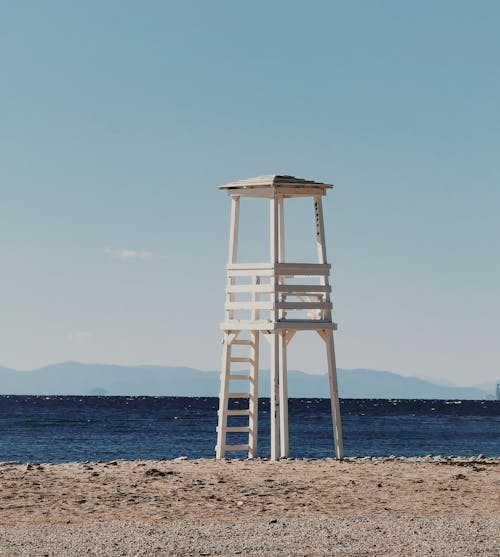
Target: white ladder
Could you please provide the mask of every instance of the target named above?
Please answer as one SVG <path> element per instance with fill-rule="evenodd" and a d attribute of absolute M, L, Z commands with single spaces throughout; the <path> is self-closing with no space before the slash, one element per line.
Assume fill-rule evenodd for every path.
<path fill-rule="evenodd" d="M 255 458 L 257 454 L 258 393 L 259 335 L 259 331 L 251 331 L 249 339 L 238 339 L 239 332 L 225 331 L 223 341 L 222 367 L 218 417 L 216 455 L 217 459 L 224 458 L 227 451 L 244 451 L 248 453 L 248 458 Z M 228 434 L 241 434 L 248 433 L 248 443 L 228 444 Z M 233 349 L 236 345 L 248 348 L 248 355 L 242 356 L 233 356 Z M 247 417 L 245 425 L 231 425 L 234 421 L 230 417 Z M 243 371 L 233 369 L 240 366 L 247 363 L 248 369 Z M 235 404 L 230 404 L 230 400 L 234 400 Z M 238 405 L 242 407 L 233 408 Z"/>

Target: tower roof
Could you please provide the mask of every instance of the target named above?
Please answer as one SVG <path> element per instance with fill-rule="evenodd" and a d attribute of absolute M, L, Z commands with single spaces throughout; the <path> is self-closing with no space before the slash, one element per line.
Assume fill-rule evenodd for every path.
<path fill-rule="evenodd" d="M 324 193 L 324 189 L 331 189 L 333 185 L 294 177 L 289 175 L 265 175 L 257 177 L 239 180 L 220 186 L 219 189 L 228 190 L 228 194 L 233 190 L 246 190 L 249 194 L 253 190 L 257 195 L 261 190 L 266 191 L 279 189 L 284 191 L 290 195 L 300 195 L 312 190 L 321 190 L 320 193 Z"/>

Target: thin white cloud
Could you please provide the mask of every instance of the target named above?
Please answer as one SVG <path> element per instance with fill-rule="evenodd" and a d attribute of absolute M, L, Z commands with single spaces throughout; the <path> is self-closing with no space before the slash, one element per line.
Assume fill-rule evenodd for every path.
<path fill-rule="evenodd" d="M 153 259 L 154 255 L 153 251 L 145 250 L 135 250 L 123 248 L 116 249 L 107 248 L 103 251 L 111 257 L 125 261 L 135 259 L 144 260 L 148 260 Z"/>
<path fill-rule="evenodd" d="M 73 331 L 68 333 L 67 337 L 69 341 L 79 343 L 83 343 L 91 339 L 93 335 L 93 333 L 89 331 Z"/>

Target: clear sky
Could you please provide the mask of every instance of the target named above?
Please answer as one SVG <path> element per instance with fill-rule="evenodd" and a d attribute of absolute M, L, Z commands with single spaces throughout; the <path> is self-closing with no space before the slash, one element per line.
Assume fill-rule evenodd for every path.
<path fill-rule="evenodd" d="M 366 367 L 471 385 L 500 378 L 500 72 L 499 3 L 494 1 L 265 1 L 0 1 L 0 365 L 26 370 L 59 361 L 185 365 L 206 369 L 218 369 L 230 201 L 215 186 L 239 178 L 278 172 L 335 183 L 325 203 L 328 250 L 334 270 L 337 365 L 344 368 Z M 290 367 L 312 372 L 325 370 L 320 342 L 306 335 L 291 344 Z M 311 215 L 308 207 L 296 207 L 290 216 L 289 252 L 306 253 Z M 252 222 L 265 226 L 251 211 Z"/>

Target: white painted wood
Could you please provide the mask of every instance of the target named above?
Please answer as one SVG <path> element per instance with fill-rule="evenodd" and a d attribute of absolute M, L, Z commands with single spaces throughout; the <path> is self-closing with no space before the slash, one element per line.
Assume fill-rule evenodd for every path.
<path fill-rule="evenodd" d="M 324 196 L 327 192 L 321 188 L 295 187 L 289 187 L 283 186 L 278 190 L 284 199 L 310 197 L 320 195 Z M 228 190 L 227 192 L 230 197 L 232 197 L 237 193 L 238 196 L 249 198 L 271 198 L 275 195 L 276 189 L 272 188 L 248 188 L 244 190 Z"/>
<path fill-rule="evenodd" d="M 319 302 L 277 302 L 274 307 L 278 309 L 293 310 L 300 310 L 323 309 L 331 309 L 332 306 L 331 303 Z"/>
<path fill-rule="evenodd" d="M 280 458 L 287 458 L 289 454 L 288 417 L 288 400 L 287 377 L 287 331 L 283 331 L 282 333 L 275 336 L 279 337 L 279 407 L 280 413 L 279 415 L 280 425 L 279 429 L 280 433 Z"/>
<path fill-rule="evenodd" d="M 279 416 L 280 412 L 279 395 L 279 353 L 280 335 L 275 333 L 270 333 L 271 341 L 271 362 L 270 379 L 271 383 L 270 388 L 270 407 L 271 429 L 271 460 L 274 461 L 279 457 L 280 443 L 280 420 Z"/>
<path fill-rule="evenodd" d="M 249 445 L 247 444 L 242 444 L 238 445 L 225 445 L 224 448 L 225 451 L 248 451 L 249 449 Z"/>
<path fill-rule="evenodd" d="M 224 331 L 232 330 L 239 331 L 249 330 L 272 331 L 282 329 L 307 330 L 330 329 L 337 330 L 337 324 L 324 320 L 296 319 L 289 319 L 279 322 L 273 322 L 266 320 L 251 321 L 249 320 L 232 320 L 221 323 L 220 328 Z"/>
<path fill-rule="evenodd" d="M 329 276 L 331 265 L 327 264 L 309 263 L 310 264 L 300 263 L 280 263 L 276 262 L 274 265 L 268 264 L 261 266 L 257 264 L 244 264 L 246 265 L 235 264 L 227 265 L 227 273 L 228 277 L 250 277 L 254 276 L 267 277 L 273 277 L 276 275 L 286 277 L 319 276 Z"/>
<path fill-rule="evenodd" d="M 242 179 L 219 186 L 219 189 L 226 190 L 243 190 L 246 188 L 271 187 L 277 189 L 285 186 L 302 187 L 300 188 L 309 187 L 323 189 L 331 189 L 332 185 L 326 183 L 303 179 L 288 175 L 263 175 L 257 177 Z"/>
<path fill-rule="evenodd" d="M 250 369 L 250 390 L 249 409 L 250 413 L 249 420 L 249 450 L 248 454 L 249 458 L 256 458 L 258 454 L 258 395 L 259 351 L 260 335 L 259 331 L 252 331 L 251 335 L 252 341 L 251 352 L 250 352 L 253 363 Z"/>
<path fill-rule="evenodd" d="M 277 286 L 279 292 L 286 293 L 290 295 L 294 295 L 296 293 L 301 295 L 305 295 L 309 293 L 322 293 L 331 291 L 331 287 L 327 285 L 289 285 L 283 284 Z"/>
<path fill-rule="evenodd" d="M 311 263 L 307 264 L 303 263 L 280 263 L 275 266 L 275 273 L 279 275 L 292 277 L 293 276 L 314 276 L 329 275 L 331 267 L 329 264 L 325 264 Z"/>
<path fill-rule="evenodd" d="M 252 358 L 248 357 L 231 357 L 231 360 L 229 360 L 233 363 L 250 363 L 252 364 L 253 362 Z"/>
<path fill-rule="evenodd" d="M 268 270 L 274 270 L 274 264 L 269 262 L 261 263 L 255 262 L 245 263 L 228 263 L 226 267 L 227 270 L 247 270 L 253 272 L 253 271 Z"/>
<path fill-rule="evenodd" d="M 252 346 L 250 347 L 254 346 L 254 344 L 252 340 L 240 339 L 235 339 L 232 344 L 237 345 Z"/>
<path fill-rule="evenodd" d="M 237 260 L 238 239 L 239 223 L 240 201 L 240 196 L 234 196 L 231 201 L 231 211 L 230 230 L 229 241 L 228 264 L 234 264 Z M 227 307 L 227 303 L 230 303 L 233 299 L 233 295 L 228 288 L 234 284 L 234 278 L 228 275 L 226 286 L 226 305 L 225 312 L 226 320 L 232 319 L 234 315 L 232 310 Z"/>
<path fill-rule="evenodd" d="M 273 290 L 270 300 L 273 304 L 269 314 L 271 322 L 277 322 L 281 316 L 275 307 L 275 303 L 280 299 L 276 288 L 279 283 L 279 278 L 274 270 L 279 262 L 282 248 L 280 237 L 281 228 L 280 223 L 280 195 L 275 195 L 270 202 L 270 261 L 273 265 L 273 274 L 270 280 Z M 278 352 L 275 349 L 275 358 L 279 356 Z M 275 345 L 275 339 L 273 339 L 273 345 Z M 278 373 L 278 369 L 276 369 L 276 373 Z"/>
<path fill-rule="evenodd" d="M 216 457 L 218 459 L 224 458 L 224 449 L 226 434 L 225 427 L 226 429 L 227 419 L 226 415 L 228 404 L 229 369 L 230 365 L 229 361 L 230 357 L 230 334 L 224 334 L 221 367 L 221 387 L 219 397 L 218 427 L 217 432 Z"/>
<path fill-rule="evenodd" d="M 273 268 L 265 269 L 257 271 L 252 273 L 246 270 L 234 269 L 227 269 L 227 276 L 236 278 L 239 277 L 249 277 L 253 276 L 268 277 L 272 277 L 275 273 Z"/>
<path fill-rule="evenodd" d="M 316 234 L 317 252 L 318 262 L 321 264 L 326 264 L 327 259 L 323 212 L 322 201 L 321 197 L 318 196 L 314 198 L 314 206 L 316 225 Z M 332 319 L 332 312 L 331 308 L 323 312 L 323 318 L 330 320 Z M 320 283 L 325 286 L 329 286 L 328 275 L 320 278 Z M 325 295 L 325 302 L 330 302 L 330 294 L 328 291 Z"/>
<path fill-rule="evenodd" d="M 285 260 L 285 240 L 284 217 L 284 200 L 281 194 L 277 196 L 278 208 L 278 216 L 279 220 L 278 227 L 278 261 L 281 265 Z M 284 277 L 276 276 L 274 282 L 275 294 L 274 299 L 278 302 L 283 300 L 283 296 L 278 287 L 285 283 Z M 286 319 L 286 310 L 283 308 L 275 307 L 278 309 L 277 316 L 279 320 Z"/>
<path fill-rule="evenodd" d="M 225 305 L 227 310 L 275 310 L 277 309 L 288 310 L 332 309 L 332 306 L 330 302 L 305 301 L 295 302 L 281 301 L 273 302 L 275 301 L 258 302 L 249 301 L 245 302 L 229 302 Z"/>
<path fill-rule="evenodd" d="M 331 185 L 284 176 L 263 176 L 222 186 L 231 197 L 230 243 L 227 270 L 225 320 L 221 325 L 226 341 L 223 351 L 219 419 L 216 453 L 217 458 L 223 458 L 227 450 L 248 451 L 248 458 L 255 458 L 257 454 L 259 345 L 261 333 L 270 343 L 271 366 L 271 460 L 288 456 L 287 345 L 296 332 L 303 330 L 316 330 L 325 341 L 329 373 L 334 443 L 337 457 L 343 457 L 342 436 L 333 337 L 336 324 L 332 322 L 331 288 L 329 282 L 331 266 L 327 263 L 322 198 Z M 269 262 L 237 263 L 237 255 L 240 197 L 264 197 L 270 200 L 270 216 Z M 307 197 L 313 199 L 316 230 L 317 263 L 285 262 L 284 202 L 289 197 Z M 237 433 L 248 433 L 248 444 L 232 445 L 225 437 Z M 242 397 L 248 400 L 248 409 L 228 409 L 228 400 Z M 248 392 L 229 392 L 229 381 L 248 381 Z M 248 425 L 227 425 L 228 416 L 248 417 Z M 232 344 L 248 348 L 249 355 L 230 356 Z M 248 373 L 230 368 L 245 363 L 249 365 Z M 250 339 L 237 337 L 244 331 L 248 331 Z M 293 277 L 298 284 L 285 284 Z"/>
<path fill-rule="evenodd" d="M 288 329 L 294 329 L 295 331 L 302 330 L 318 330 L 319 326 L 322 329 L 326 328 L 327 329 L 336 330 L 337 326 L 336 324 L 330 321 L 314 320 L 305 319 L 303 320 L 288 320 L 274 324 L 275 330 Z"/>
<path fill-rule="evenodd" d="M 323 218 L 322 201 L 321 196 L 314 197 L 315 223 L 316 221 L 316 240 L 318 256 L 318 262 L 321 264 L 326 264 L 327 260 L 325 239 L 324 222 Z"/>
<path fill-rule="evenodd" d="M 336 366 L 333 333 L 330 331 L 318 331 L 324 340 L 326 345 L 329 380 L 333 433 L 333 437 L 336 455 L 338 459 L 343 459 L 343 441 L 339 398 Z"/>
<path fill-rule="evenodd" d="M 229 245 L 228 264 L 236 263 L 237 259 L 238 239 L 239 222 L 240 202 L 240 196 L 232 197 L 231 212 L 230 234 L 229 241 Z"/>
<path fill-rule="evenodd" d="M 227 410 L 226 414 L 229 416 L 249 416 L 250 414 L 250 410 L 248 409 L 229 409 L 231 410 Z"/>
<path fill-rule="evenodd" d="M 274 292 L 272 285 L 268 284 L 256 284 L 248 285 L 244 284 L 242 285 L 234 285 L 228 286 L 227 291 L 233 293 L 247 293 L 251 294 L 256 293 L 266 294 L 270 294 Z M 259 277 L 255 276 L 252 278 L 256 279 Z"/>
<path fill-rule="evenodd" d="M 294 336 L 295 336 L 296 332 L 295 330 L 287 330 L 286 333 L 286 345 L 288 345 Z"/>
<path fill-rule="evenodd" d="M 245 302 L 230 302 L 226 304 L 226 309 L 241 310 L 261 309 L 262 310 L 270 310 L 274 309 L 274 304 L 272 301 L 256 302 L 249 301 Z"/>
<path fill-rule="evenodd" d="M 278 199 L 275 195 L 270 201 L 270 263 L 274 265 L 279 262 L 279 203 Z"/>
<path fill-rule="evenodd" d="M 284 219 L 284 200 L 282 195 L 278 195 L 277 199 L 278 207 L 278 262 L 283 263 L 285 260 L 285 242 Z"/>

